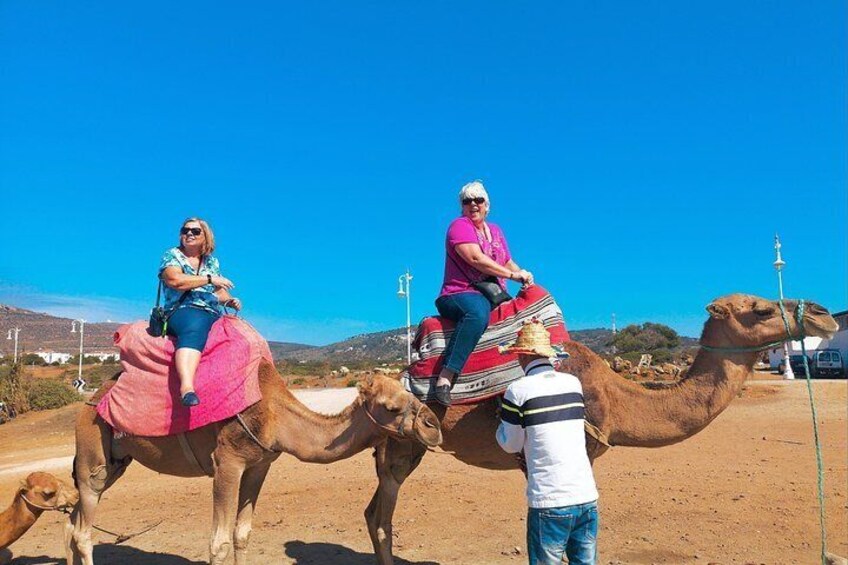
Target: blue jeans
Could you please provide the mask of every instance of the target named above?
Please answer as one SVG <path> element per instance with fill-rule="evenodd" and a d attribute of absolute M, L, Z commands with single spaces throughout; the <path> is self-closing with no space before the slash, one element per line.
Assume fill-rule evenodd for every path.
<path fill-rule="evenodd" d="M 206 344 L 209 332 L 213 324 L 220 316 L 206 310 L 189 306 L 184 306 L 176 310 L 170 317 L 167 324 L 167 334 L 177 337 L 176 348 L 189 348 L 202 352 Z"/>
<path fill-rule="evenodd" d="M 468 358 L 487 327 L 491 310 L 491 304 L 488 299 L 478 292 L 463 292 L 439 297 L 435 303 L 438 311 L 441 316 L 456 322 L 456 326 L 444 353 L 444 366 L 458 375 L 462 370 Z"/>
<path fill-rule="evenodd" d="M 597 548 L 598 516 L 597 502 L 554 508 L 528 508 L 527 529 L 527 540 L 529 565 L 561 565 L 564 556 L 567 556 L 569 565 L 595 565 L 597 558 Z"/>

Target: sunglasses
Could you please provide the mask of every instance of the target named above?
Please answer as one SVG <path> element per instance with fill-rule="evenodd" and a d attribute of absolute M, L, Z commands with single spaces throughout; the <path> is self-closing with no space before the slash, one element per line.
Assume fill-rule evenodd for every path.
<path fill-rule="evenodd" d="M 475 198 L 466 198 L 462 199 L 462 204 L 465 205 L 469 205 L 473 203 L 480 205 L 484 204 L 487 200 L 483 197 L 477 197 Z"/>
<path fill-rule="evenodd" d="M 182 235 L 186 235 L 190 234 L 196 236 L 198 236 L 202 234 L 202 229 L 200 228 L 192 227 L 194 228 L 183 227 L 180 231 L 181 236 Z"/>

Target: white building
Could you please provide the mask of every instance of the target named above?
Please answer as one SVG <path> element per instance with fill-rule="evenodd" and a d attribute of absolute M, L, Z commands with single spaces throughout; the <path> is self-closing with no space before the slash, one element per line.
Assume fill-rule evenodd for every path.
<path fill-rule="evenodd" d="M 101 362 L 110 359 L 117 361 L 120 359 L 119 352 L 85 352 L 85 358 L 88 359 L 96 358 Z"/>
<path fill-rule="evenodd" d="M 848 356 L 848 310 L 833 314 L 833 318 L 838 322 L 839 328 L 836 334 L 829 340 L 817 337 L 808 337 L 804 339 L 804 345 L 809 356 L 814 350 L 831 349 L 836 349 L 840 351 L 844 363 Z M 782 346 L 769 351 L 769 364 L 772 369 L 777 369 L 779 364 L 783 358 L 783 351 Z M 789 348 L 790 355 L 802 353 L 801 341 L 791 341 Z"/>
<path fill-rule="evenodd" d="M 66 364 L 73 355 L 66 353 L 61 353 L 53 351 L 39 351 L 34 354 L 43 359 L 46 363 L 51 364 L 57 362 L 61 364 Z"/>

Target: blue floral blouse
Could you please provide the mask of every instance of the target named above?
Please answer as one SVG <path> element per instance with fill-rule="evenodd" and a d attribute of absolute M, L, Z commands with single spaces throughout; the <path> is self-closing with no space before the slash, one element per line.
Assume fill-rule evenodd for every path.
<path fill-rule="evenodd" d="M 221 276 L 219 261 L 214 256 L 210 255 L 205 256 L 197 273 L 189 263 L 187 258 L 177 246 L 165 252 L 160 263 L 159 272 L 160 276 L 165 268 L 174 266 L 180 268 L 184 274 L 195 275 L 204 275 Z M 208 284 L 188 291 L 189 295 L 183 300 L 179 307 L 193 306 L 201 308 L 218 315 L 222 314 L 223 309 L 217 297 L 214 293 L 214 285 Z M 177 304 L 184 291 L 171 288 L 163 283 L 164 308 L 167 312 Z"/>

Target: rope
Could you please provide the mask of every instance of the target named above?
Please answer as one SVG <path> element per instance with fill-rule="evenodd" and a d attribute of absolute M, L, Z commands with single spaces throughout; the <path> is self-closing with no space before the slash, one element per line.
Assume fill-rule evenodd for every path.
<path fill-rule="evenodd" d="M 164 519 L 138 532 L 131 534 L 118 534 L 92 524 L 92 528 L 106 534 L 114 536 L 116 539 L 114 543 L 117 545 L 151 530 L 161 524 L 164 520 Z M 58 511 L 67 514 L 71 514 L 70 508 L 56 505 L 48 507 L 37 504 L 29 500 L 24 493 L 20 493 L 21 498 L 29 505 L 37 509 L 45 511 Z"/>
<path fill-rule="evenodd" d="M 798 326 L 802 329 L 801 344 L 805 373 L 812 417 L 817 467 L 817 483 L 821 537 L 821 559 L 822 565 L 827 565 L 827 556 L 826 523 L 824 493 L 824 477 L 823 462 L 818 427 L 818 421 L 807 355 L 803 334 L 803 314 L 805 307 L 804 301 L 800 300 L 795 316 Z M 788 321 L 782 299 L 779 303 L 785 326 L 788 328 Z"/>

